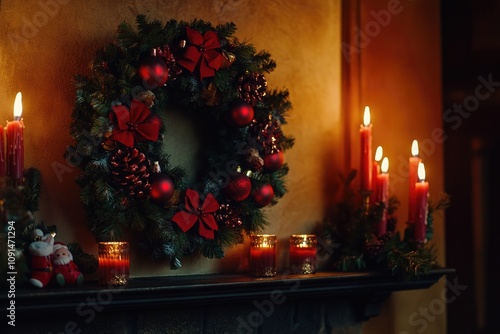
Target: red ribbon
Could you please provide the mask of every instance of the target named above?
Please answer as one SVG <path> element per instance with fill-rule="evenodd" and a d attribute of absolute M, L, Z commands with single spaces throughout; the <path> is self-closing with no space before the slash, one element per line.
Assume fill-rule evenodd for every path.
<path fill-rule="evenodd" d="M 186 27 L 187 36 L 189 43 L 184 54 L 183 58 L 178 60 L 178 64 L 184 67 L 188 70 L 193 73 L 199 63 L 199 70 L 200 80 L 207 77 L 213 77 L 215 73 L 222 65 L 224 61 L 224 57 L 220 53 L 214 50 L 221 47 L 219 39 L 215 31 L 206 31 L 202 37 L 200 32 L 187 26 Z"/>
<path fill-rule="evenodd" d="M 115 126 L 112 132 L 111 140 L 117 141 L 130 148 L 134 147 L 134 142 L 151 141 L 157 141 L 161 124 L 158 122 L 150 122 L 147 120 L 151 117 L 151 112 L 147 106 L 138 100 L 133 100 L 131 104 L 130 111 L 126 106 L 120 105 L 113 106 L 110 115 L 111 120 Z"/>
<path fill-rule="evenodd" d="M 200 198 L 199 193 L 191 189 L 186 190 L 185 205 L 184 211 L 180 211 L 173 216 L 172 220 L 181 228 L 183 232 L 186 232 L 194 226 L 196 222 L 199 222 L 199 234 L 208 239 L 214 239 L 214 230 L 219 230 L 213 214 L 220 208 L 219 204 L 213 195 L 209 192 L 200 208 Z"/>

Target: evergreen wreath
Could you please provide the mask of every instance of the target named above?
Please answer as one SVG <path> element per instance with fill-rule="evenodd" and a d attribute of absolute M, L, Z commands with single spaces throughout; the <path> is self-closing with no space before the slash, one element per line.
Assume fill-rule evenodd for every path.
<path fill-rule="evenodd" d="M 66 150 L 66 157 L 83 170 L 76 182 L 81 186 L 81 199 L 87 211 L 89 224 L 98 241 L 133 239 L 156 259 L 169 259 L 173 269 L 181 266 L 180 259 L 185 255 L 200 253 L 209 258 L 224 256 L 224 249 L 241 242 L 244 234 L 261 231 L 267 224 L 263 208 L 276 203 L 286 192 L 284 178 L 288 171 L 282 152 L 293 147 L 294 139 L 285 135 L 281 129 L 291 105 L 286 90 L 267 90 L 266 74 L 275 70 L 276 64 L 267 51 L 256 51 L 255 47 L 234 37 L 236 27 L 233 22 L 214 26 L 200 19 L 189 22 L 170 20 L 165 23 L 138 15 L 135 27 L 125 22 L 120 25 L 114 43 L 98 51 L 91 64 L 91 75 L 76 77 L 76 102 L 72 114 L 71 135 L 77 143 Z M 204 148 L 195 184 L 187 184 L 185 169 L 170 164 L 170 156 L 164 149 L 169 127 L 176 126 L 165 122 L 166 115 L 173 110 L 179 110 L 197 124 L 202 135 Z"/>

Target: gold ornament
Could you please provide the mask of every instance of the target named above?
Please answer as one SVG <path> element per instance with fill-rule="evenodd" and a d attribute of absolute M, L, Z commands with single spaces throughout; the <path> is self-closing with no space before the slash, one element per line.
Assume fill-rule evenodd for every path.
<path fill-rule="evenodd" d="M 250 168 L 255 171 L 261 171 L 264 165 L 264 161 L 260 156 L 258 150 L 254 148 L 250 148 L 246 156 L 246 160 Z"/>
<path fill-rule="evenodd" d="M 112 132 L 111 131 L 104 134 L 104 140 L 101 144 L 101 145 L 105 150 L 110 151 L 114 150 L 117 146 L 115 141 L 108 138 L 110 138 L 112 134 Z"/>
<path fill-rule="evenodd" d="M 150 108 L 154 105 L 155 95 L 152 91 L 148 90 L 144 90 L 146 91 L 143 91 L 134 96 L 134 98 L 142 102 L 149 108 Z"/>
<path fill-rule="evenodd" d="M 224 68 L 230 67 L 234 62 L 236 60 L 236 56 L 232 53 L 224 50 L 223 49 L 222 54 L 224 58 L 224 62 L 222 66 Z"/>
<path fill-rule="evenodd" d="M 219 93 L 216 88 L 212 81 L 207 87 L 208 88 L 203 88 L 201 92 L 201 97 L 205 104 L 209 106 L 214 106 L 218 104 L 220 98 Z"/>

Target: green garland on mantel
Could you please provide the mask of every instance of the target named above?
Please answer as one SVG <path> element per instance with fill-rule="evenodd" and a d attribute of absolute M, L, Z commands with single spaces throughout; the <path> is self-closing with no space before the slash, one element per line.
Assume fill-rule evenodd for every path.
<path fill-rule="evenodd" d="M 283 152 L 293 146 L 293 138 L 285 135 L 281 129 L 291 105 L 286 90 L 267 90 L 265 74 L 274 71 L 276 64 L 267 51 L 257 51 L 253 46 L 234 37 L 236 26 L 232 23 L 214 25 L 199 19 L 189 22 L 170 20 L 165 23 L 138 15 L 135 26 L 125 22 L 119 25 L 118 33 L 113 43 L 98 51 L 91 64 L 91 75 L 76 77 L 76 102 L 72 115 L 71 134 L 77 143 L 68 149 L 66 156 L 81 167 L 82 175 L 76 180 L 81 187 L 81 199 L 87 211 L 89 226 L 98 241 L 131 240 L 157 260 L 169 260 L 173 269 L 180 267 L 182 256 L 199 253 L 209 258 L 224 257 L 224 249 L 241 242 L 244 234 L 261 231 L 267 224 L 263 207 L 276 204 L 286 191 L 284 178 L 288 171 Z M 193 184 L 187 184 L 185 168 L 172 165 L 170 155 L 181 152 L 166 152 L 164 145 L 170 137 L 169 130 L 177 125 L 168 122 L 169 115 L 176 113 L 192 121 L 202 140 L 202 151 L 198 157 L 200 164 Z"/>
<path fill-rule="evenodd" d="M 356 176 L 356 171 L 352 171 L 347 177 L 343 178 L 338 200 L 332 215 L 324 219 L 321 232 L 330 245 L 335 245 L 329 264 L 331 268 L 341 271 L 371 271 L 387 273 L 394 276 L 403 277 L 408 280 L 414 279 L 426 274 L 430 270 L 439 268 L 437 261 L 435 246 L 429 242 L 424 243 L 416 243 L 413 239 L 413 224 L 407 224 L 403 235 L 396 231 L 397 223 L 396 212 L 399 205 L 398 199 L 394 196 L 390 198 L 387 210 L 387 233 L 378 237 L 374 232 L 381 217 L 384 209 L 383 203 L 372 203 L 367 210 L 363 209 L 362 202 L 362 196 L 354 190 L 351 185 Z M 433 229 L 434 215 L 446 209 L 450 204 L 449 194 L 443 193 L 436 202 L 429 201 L 426 231 L 426 239 L 430 242 L 433 237 Z"/>

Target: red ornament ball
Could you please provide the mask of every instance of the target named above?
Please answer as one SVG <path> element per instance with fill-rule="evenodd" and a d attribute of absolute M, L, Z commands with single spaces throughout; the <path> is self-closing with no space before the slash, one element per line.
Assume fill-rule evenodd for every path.
<path fill-rule="evenodd" d="M 251 182 L 248 176 L 241 174 L 237 174 L 231 178 L 227 186 L 223 188 L 223 192 L 226 197 L 231 201 L 240 202 L 246 199 L 250 195 L 251 191 Z"/>
<path fill-rule="evenodd" d="M 279 152 L 274 153 L 264 156 L 264 168 L 268 171 L 272 172 L 277 170 L 281 168 L 283 164 L 284 160 L 284 155 L 282 151 L 277 151 Z"/>
<path fill-rule="evenodd" d="M 254 117 L 254 110 L 252 106 L 250 104 L 241 102 L 237 104 L 231 108 L 230 115 L 231 120 L 233 124 L 239 127 L 243 127 L 249 125 L 253 119 Z"/>
<path fill-rule="evenodd" d="M 146 119 L 145 123 L 152 124 L 156 127 L 160 128 L 159 129 L 163 126 L 163 122 L 160 116 L 156 114 L 151 113 L 151 115 Z"/>
<path fill-rule="evenodd" d="M 269 204 L 272 200 L 274 196 L 274 191 L 273 187 L 269 184 L 266 184 L 258 189 L 253 193 L 253 197 L 254 201 L 259 207 L 263 207 Z"/>
<path fill-rule="evenodd" d="M 143 86 L 147 89 L 151 90 L 164 85 L 168 79 L 168 68 L 164 61 L 158 57 L 150 56 L 143 60 L 139 68 L 138 72 L 143 81 Z"/>
<path fill-rule="evenodd" d="M 164 205 L 170 200 L 173 195 L 175 187 L 173 182 L 171 178 L 164 174 L 156 173 L 152 173 L 150 179 L 151 186 L 150 193 L 150 197 L 153 202 L 160 205 Z"/>

